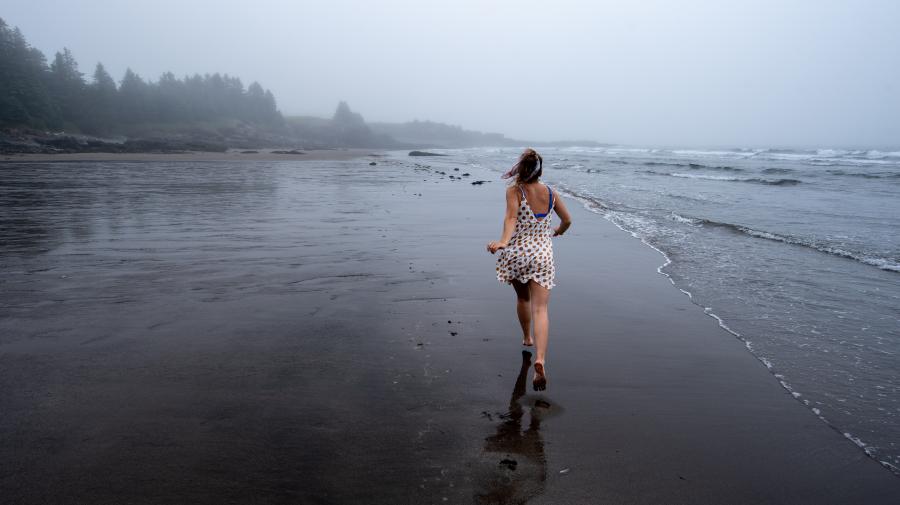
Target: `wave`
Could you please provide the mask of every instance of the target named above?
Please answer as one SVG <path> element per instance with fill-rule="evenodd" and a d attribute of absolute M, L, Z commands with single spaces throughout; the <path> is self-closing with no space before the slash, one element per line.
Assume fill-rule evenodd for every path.
<path fill-rule="evenodd" d="M 584 168 L 584 166 L 576 163 L 572 164 L 567 164 L 556 162 L 549 164 L 551 168 L 560 170 L 573 169 L 579 169 Z"/>
<path fill-rule="evenodd" d="M 774 148 L 752 149 L 746 148 L 720 150 L 688 149 L 664 150 L 659 152 L 677 158 L 685 158 L 742 159 L 754 159 L 792 162 L 818 166 L 843 165 L 853 165 L 864 166 L 868 165 L 895 166 L 900 165 L 900 151 L 862 150 L 836 149 L 796 149 Z"/>
<path fill-rule="evenodd" d="M 683 167 L 688 165 L 683 163 L 664 162 L 654 161 L 651 161 L 643 163 L 643 165 L 648 166 L 676 166 Z"/>
<path fill-rule="evenodd" d="M 672 173 L 668 174 L 661 174 L 676 177 L 697 179 L 723 181 L 742 182 L 769 185 L 783 186 L 800 184 L 802 181 L 795 179 L 774 179 L 752 178 L 741 178 L 722 176 L 717 176 L 697 174 L 677 173 Z"/>
<path fill-rule="evenodd" d="M 733 158 L 746 158 L 756 156 L 762 152 L 757 150 L 703 150 L 681 149 L 671 151 L 673 154 L 683 156 L 708 157 Z"/>
<path fill-rule="evenodd" d="M 743 168 L 728 166 L 717 166 L 707 165 L 694 163 L 690 163 L 686 165 L 692 169 L 703 169 L 712 170 L 731 171 L 736 172 L 745 170 Z"/>
<path fill-rule="evenodd" d="M 875 172 L 871 173 L 859 172 L 848 172 L 838 169 L 831 169 L 825 171 L 832 175 L 856 177 L 871 179 L 893 179 L 900 178 L 900 173 L 890 172 Z"/>
<path fill-rule="evenodd" d="M 841 158 L 862 159 L 873 160 L 900 159 L 900 151 L 861 150 L 822 149 L 815 150 L 817 156 L 832 158 Z"/>
<path fill-rule="evenodd" d="M 667 166 L 684 167 L 696 170 L 713 170 L 735 172 L 745 171 L 742 168 L 724 165 L 709 165 L 697 163 L 681 163 L 673 162 L 651 161 L 641 163 L 645 166 Z"/>
<path fill-rule="evenodd" d="M 867 167 L 865 166 L 877 167 L 895 167 L 900 166 L 900 159 L 882 159 L 842 157 L 838 158 L 819 158 L 813 157 L 806 161 L 807 164 L 817 166 L 831 166 L 838 165 Z"/>
<path fill-rule="evenodd" d="M 685 216 L 673 212 L 668 216 L 670 220 L 696 227 L 715 227 L 752 237 L 804 247 L 828 254 L 853 260 L 888 271 L 900 273 L 900 260 L 884 258 L 846 250 L 835 246 L 812 240 L 755 229 L 746 226 L 700 218 Z"/>
<path fill-rule="evenodd" d="M 670 220 L 684 224 L 701 227 L 703 223 L 699 219 L 695 218 L 687 217 L 680 215 L 674 212 L 672 212 L 667 216 Z"/>
<path fill-rule="evenodd" d="M 761 171 L 762 173 L 767 174 L 783 174 L 795 172 L 795 170 L 787 168 L 766 168 Z"/>

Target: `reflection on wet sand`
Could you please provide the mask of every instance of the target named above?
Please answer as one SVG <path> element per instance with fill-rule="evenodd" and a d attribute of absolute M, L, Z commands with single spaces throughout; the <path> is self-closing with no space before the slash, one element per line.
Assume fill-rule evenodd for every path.
<path fill-rule="evenodd" d="M 486 438 L 476 490 L 475 502 L 485 504 L 520 504 L 542 493 L 546 479 L 546 461 L 540 429 L 541 420 L 554 409 L 546 399 L 526 396 L 526 382 L 532 355 L 527 351 L 522 351 L 522 363 L 510 399 L 508 412 L 499 415 L 501 421 L 496 428 L 496 433 Z M 528 422 L 523 429 L 524 407 L 528 407 Z"/>

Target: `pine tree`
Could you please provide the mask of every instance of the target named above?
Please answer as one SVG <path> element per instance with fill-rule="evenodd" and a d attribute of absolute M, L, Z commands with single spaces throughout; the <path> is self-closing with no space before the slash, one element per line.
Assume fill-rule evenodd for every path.
<path fill-rule="evenodd" d="M 55 111 L 45 84 L 47 70 L 46 61 L 42 53 L 29 45 L 18 28 L 10 29 L 4 21 L 0 18 L 0 123 L 12 126 L 23 126 L 45 127 L 58 123 L 58 116 Z"/>
<path fill-rule="evenodd" d="M 283 125 L 283 119 L 277 107 L 274 95 L 255 82 L 245 90 L 241 79 L 220 74 L 188 76 L 180 80 L 170 72 L 162 75 L 157 82 L 147 82 L 129 68 L 118 87 L 102 64 L 97 63 L 91 84 L 86 84 L 72 53 L 67 49 L 57 52 L 49 67 L 43 54 L 29 45 L 18 28 L 11 28 L 0 18 L 0 127 L 76 128 L 93 133 L 109 133 L 148 122 L 172 123 L 229 119 L 238 119 L 258 124 Z"/>
<path fill-rule="evenodd" d="M 265 97 L 264 107 L 265 113 L 265 122 L 272 124 L 283 124 L 283 119 L 277 108 L 276 100 L 273 93 L 269 90 L 265 90 Z"/>
<path fill-rule="evenodd" d="M 48 82 L 48 87 L 61 119 L 64 123 L 72 125 L 83 120 L 86 111 L 84 107 L 85 85 L 82 74 L 78 69 L 77 63 L 69 50 L 65 47 L 62 52 L 57 52 L 53 61 L 50 66 Z"/>
<path fill-rule="evenodd" d="M 102 63 L 98 63 L 93 74 L 93 81 L 87 86 L 85 114 L 80 124 L 89 133 L 105 133 L 113 130 L 118 122 L 117 111 L 117 87 L 114 80 L 105 69 Z"/>
<path fill-rule="evenodd" d="M 133 124 L 143 122 L 148 119 L 147 108 L 148 94 L 147 85 L 138 75 L 128 68 L 125 73 L 119 87 L 118 100 L 118 111 L 120 119 L 124 122 Z"/>
<path fill-rule="evenodd" d="M 358 146 L 367 146 L 373 141 L 371 132 L 363 117 L 358 113 L 353 112 L 345 101 L 340 101 L 333 116 L 333 122 L 336 128 L 337 142 L 347 145 Z"/>
<path fill-rule="evenodd" d="M 184 83 L 175 77 L 173 73 L 167 72 L 162 75 L 156 84 L 155 89 L 155 105 L 160 121 L 165 122 L 177 122 L 186 121 L 191 119 L 191 112 L 187 104 L 186 92 Z"/>

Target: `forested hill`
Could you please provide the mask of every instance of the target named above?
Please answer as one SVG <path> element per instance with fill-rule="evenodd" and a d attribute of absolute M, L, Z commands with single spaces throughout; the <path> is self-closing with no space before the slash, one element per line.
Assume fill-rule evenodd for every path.
<path fill-rule="evenodd" d="M 390 123 L 374 122 L 369 125 L 374 132 L 390 137 L 403 144 L 427 147 L 443 147 L 447 148 L 464 147 L 493 146 L 520 145 L 520 141 L 509 139 L 499 133 L 485 133 L 477 131 L 465 130 L 460 126 L 450 125 L 429 121 L 414 120 L 410 122 L 400 123 Z"/>
<path fill-rule="evenodd" d="M 147 81 L 128 68 L 118 84 L 99 62 L 88 79 L 82 72 L 69 49 L 58 51 L 51 62 L 37 49 L 31 46 L 18 28 L 12 28 L 0 18 L 0 153 L 125 152 L 223 151 L 230 149 L 289 147 L 294 148 L 339 148 L 343 147 L 405 149 L 524 145 L 551 145 L 539 142 L 525 142 L 509 139 L 498 133 L 484 133 L 429 121 L 415 121 L 404 123 L 368 123 L 342 101 L 332 118 L 297 116 L 285 119 L 277 108 L 274 95 L 255 81 L 245 88 L 240 78 L 217 74 L 196 75 L 179 78 L 169 71 L 154 81 Z"/>
<path fill-rule="evenodd" d="M 90 80 L 85 79 L 69 49 L 58 51 L 50 64 L 40 51 L 29 44 L 19 29 L 10 27 L 0 18 L 0 128 L 17 127 L 74 131 L 95 135 L 125 133 L 139 125 L 150 124 L 161 125 L 216 121 L 233 119 L 261 125 L 280 126 L 283 122 L 273 94 L 255 82 L 245 88 L 240 78 L 217 74 L 191 76 L 180 79 L 170 73 L 165 73 L 156 81 L 146 81 L 129 68 L 118 85 L 101 64 L 97 64 Z"/>

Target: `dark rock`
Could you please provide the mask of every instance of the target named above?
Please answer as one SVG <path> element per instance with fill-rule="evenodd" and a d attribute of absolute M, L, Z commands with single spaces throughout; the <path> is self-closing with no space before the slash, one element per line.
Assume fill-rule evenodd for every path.
<path fill-rule="evenodd" d="M 503 466 L 509 469 L 514 471 L 516 469 L 517 465 L 517 461 L 512 459 L 504 459 L 500 461 L 500 466 Z"/>
<path fill-rule="evenodd" d="M 471 182 L 472 185 L 481 185 L 491 181 L 478 180 L 476 181 Z"/>
<path fill-rule="evenodd" d="M 368 165 L 373 166 L 377 165 L 377 163 L 373 161 L 373 162 L 368 163 L 370 164 Z"/>
<path fill-rule="evenodd" d="M 411 156 L 446 156 L 445 154 L 441 154 L 428 152 L 424 151 L 410 151 L 408 155 Z"/>
<path fill-rule="evenodd" d="M 241 151 L 241 154 L 256 154 L 259 152 L 255 150 L 244 150 L 246 151 Z"/>
<path fill-rule="evenodd" d="M 37 143 L 57 149 L 71 151 L 80 151 L 86 145 L 83 144 L 73 137 L 65 136 L 66 137 L 42 138 L 34 139 Z"/>

